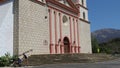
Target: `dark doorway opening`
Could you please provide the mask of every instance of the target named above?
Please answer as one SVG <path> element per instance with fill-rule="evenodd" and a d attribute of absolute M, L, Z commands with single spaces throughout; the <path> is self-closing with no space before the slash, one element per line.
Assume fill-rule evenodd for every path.
<path fill-rule="evenodd" d="M 63 40 L 64 42 L 64 53 L 70 53 L 70 45 L 69 40 L 66 36 Z"/>

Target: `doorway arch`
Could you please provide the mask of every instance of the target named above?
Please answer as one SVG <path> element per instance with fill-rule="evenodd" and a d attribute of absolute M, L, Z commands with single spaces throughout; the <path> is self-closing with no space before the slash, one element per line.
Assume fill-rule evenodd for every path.
<path fill-rule="evenodd" d="M 63 41 L 64 45 L 64 53 L 70 53 L 70 45 L 69 38 L 68 37 L 64 37 Z"/>

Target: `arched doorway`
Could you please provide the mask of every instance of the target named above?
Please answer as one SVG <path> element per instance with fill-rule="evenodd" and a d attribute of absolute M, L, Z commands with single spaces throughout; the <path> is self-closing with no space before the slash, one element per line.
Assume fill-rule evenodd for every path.
<path fill-rule="evenodd" d="M 70 45 L 69 40 L 66 36 L 63 40 L 64 44 L 64 53 L 70 53 Z"/>

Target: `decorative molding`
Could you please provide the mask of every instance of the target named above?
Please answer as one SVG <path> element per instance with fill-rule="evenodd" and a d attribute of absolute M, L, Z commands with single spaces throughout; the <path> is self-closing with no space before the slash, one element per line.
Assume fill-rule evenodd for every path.
<path fill-rule="evenodd" d="M 77 36 L 78 46 L 80 46 L 80 37 L 79 30 L 80 32 L 79 28 L 79 24 L 77 19 Z M 78 51 L 79 53 L 79 50 Z"/>
<path fill-rule="evenodd" d="M 87 10 L 88 10 L 88 8 L 82 5 L 79 5 L 82 7 Z"/>
<path fill-rule="evenodd" d="M 57 19 L 56 21 L 57 17 L 57 11 L 54 10 L 54 24 L 55 36 L 55 44 L 57 44 Z"/>
<path fill-rule="evenodd" d="M 87 10 L 88 10 L 88 8 L 80 4 L 75 4 L 77 5 Z"/>
<path fill-rule="evenodd" d="M 78 19 L 86 23 L 90 24 L 90 22 L 81 18 Z"/>
<path fill-rule="evenodd" d="M 53 7 L 52 6 L 48 6 L 48 7 L 58 11 L 62 13 L 66 14 L 75 18 L 78 18 L 78 16 L 76 16 L 64 11 Z"/>
<path fill-rule="evenodd" d="M 59 23 L 60 35 L 60 39 L 62 42 L 62 16 L 60 12 L 59 15 Z"/>
<path fill-rule="evenodd" d="M 38 0 L 29 0 L 35 3 L 37 3 L 43 6 L 47 5 L 46 4 L 42 2 L 41 2 Z"/>
<path fill-rule="evenodd" d="M 69 7 L 63 4 L 58 2 L 59 1 L 51 0 L 46 0 L 47 3 L 50 3 L 54 4 L 58 6 L 67 10 L 74 13 L 79 14 L 79 10 L 75 8 L 71 7 Z M 68 1 L 70 4 L 71 6 L 72 4 Z M 48 4 L 48 5 L 49 5 L 50 4 Z"/>
<path fill-rule="evenodd" d="M 54 48 L 53 49 L 54 44 L 50 44 L 50 54 L 53 54 L 53 50 Z"/>
<path fill-rule="evenodd" d="M 72 21 L 70 16 L 69 19 L 70 29 L 69 27 L 70 31 L 70 53 L 72 53 L 71 47 L 72 39 Z"/>
<path fill-rule="evenodd" d="M 79 11 L 79 10 L 71 0 L 67 0 L 67 1 L 72 8 L 74 8 Z"/>

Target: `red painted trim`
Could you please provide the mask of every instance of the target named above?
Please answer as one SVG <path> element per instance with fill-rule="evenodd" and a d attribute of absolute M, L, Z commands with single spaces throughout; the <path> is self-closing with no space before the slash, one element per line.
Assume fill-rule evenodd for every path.
<path fill-rule="evenodd" d="M 74 7 L 74 8 L 69 7 L 63 4 L 58 2 L 59 1 L 53 0 L 46 0 L 47 3 L 52 3 L 53 4 L 65 9 L 71 12 L 78 14 L 79 12 L 79 10 L 75 8 L 69 0 L 68 2 L 69 4 L 73 6 L 71 7 Z M 48 4 L 48 5 L 49 5 L 50 4 Z"/>
<path fill-rule="evenodd" d="M 50 45 L 52 42 L 52 33 L 51 33 L 52 31 L 51 26 L 52 28 L 51 22 L 52 20 L 51 17 L 52 19 L 51 14 L 51 9 L 49 9 L 49 27 L 50 39 Z"/>
<path fill-rule="evenodd" d="M 57 44 L 55 44 L 55 54 L 57 54 Z"/>
<path fill-rule="evenodd" d="M 63 14 L 59 13 L 59 23 L 60 35 L 60 40 L 61 38 L 60 44 L 61 42 L 60 47 L 60 52 L 61 54 L 64 53 L 62 47 L 63 49 L 62 44 L 63 46 L 62 41 L 63 43 L 62 38 L 62 15 Z"/>
<path fill-rule="evenodd" d="M 78 41 L 78 46 L 80 46 L 79 34 L 79 28 L 78 19 L 77 21 L 77 34 L 78 32 L 77 37 L 78 35 L 77 39 Z M 79 52 L 79 47 L 78 49 L 78 54 Z"/>
<path fill-rule="evenodd" d="M 56 19 L 57 15 L 56 17 L 57 12 L 55 10 L 54 12 L 54 23 L 55 35 L 55 53 L 57 53 L 57 46 L 58 42 L 57 39 L 58 41 L 57 36 L 57 17 Z"/>
<path fill-rule="evenodd" d="M 53 52 L 53 44 L 50 44 L 50 54 L 54 53 Z"/>
<path fill-rule="evenodd" d="M 51 6 L 47 6 L 58 11 L 68 15 L 74 17 L 74 18 L 78 18 L 80 16 L 77 16 L 79 15 L 75 16 L 62 10 L 55 8 Z"/>
<path fill-rule="evenodd" d="M 76 44 L 74 47 L 75 53 L 77 53 L 76 46 L 77 48 Z"/>
<path fill-rule="evenodd" d="M 64 47 L 61 43 L 60 48 L 60 53 L 63 54 L 64 52 Z"/>
<path fill-rule="evenodd" d="M 62 45 L 60 45 L 60 54 L 62 54 Z"/>
<path fill-rule="evenodd" d="M 78 12 L 79 10 L 79 8 L 78 10 L 74 3 L 70 0 L 67 0 L 67 1 L 71 7 L 77 10 Z"/>
<path fill-rule="evenodd" d="M 57 55 L 58 52 L 58 44 L 55 44 L 55 51 Z"/>
<path fill-rule="evenodd" d="M 77 29 L 76 23 L 76 19 L 74 17 L 73 27 L 74 25 L 74 42 L 75 40 L 74 47 L 75 54 L 77 51 L 76 50 L 76 45 L 77 47 L 76 42 L 77 41 L 76 38 L 77 38 L 76 35 L 76 27 Z"/>
<path fill-rule="evenodd" d="M 70 25 L 70 51 L 72 54 L 72 46 L 71 48 L 72 42 L 72 27 L 71 23 L 72 25 L 71 18 L 70 16 L 69 19 L 70 23 L 69 21 Z"/>
<path fill-rule="evenodd" d="M 76 46 L 76 53 L 78 53 L 78 46 Z"/>
<path fill-rule="evenodd" d="M 59 16 L 59 21 L 60 33 L 60 38 L 62 42 L 62 21 L 61 12 Z"/>
<path fill-rule="evenodd" d="M 78 13 L 78 17 L 80 17 L 80 13 Z M 79 11 L 80 10 L 80 6 L 78 6 Z"/>
<path fill-rule="evenodd" d="M 55 31 L 55 44 L 57 44 L 57 23 L 56 18 L 57 20 L 56 16 L 57 18 L 56 14 L 57 14 L 55 10 L 54 13 L 54 25 L 55 29 L 54 27 Z"/>
<path fill-rule="evenodd" d="M 74 3 L 75 5 L 78 4 L 79 4 L 79 0 L 76 0 Z"/>
<path fill-rule="evenodd" d="M 50 45 L 52 42 L 52 18 L 51 14 L 52 12 L 50 8 L 49 11 L 49 27 L 50 39 Z"/>
<path fill-rule="evenodd" d="M 52 52 L 52 46 L 51 48 L 52 40 L 52 18 L 51 14 L 52 12 L 50 8 L 49 9 L 49 28 L 50 40 L 50 55 Z"/>
<path fill-rule="evenodd" d="M 60 54 L 62 54 L 62 45 L 60 45 Z"/>
<path fill-rule="evenodd" d="M 73 23 L 74 31 L 74 36 L 75 46 L 76 44 L 76 32 L 75 29 L 76 31 L 75 27 L 76 29 L 75 24 L 76 26 L 75 18 Z"/>
<path fill-rule="evenodd" d="M 72 24 L 71 20 L 71 16 L 69 19 L 70 23 L 69 21 L 70 25 L 70 43 L 72 43 L 72 25 L 70 24 Z"/>

